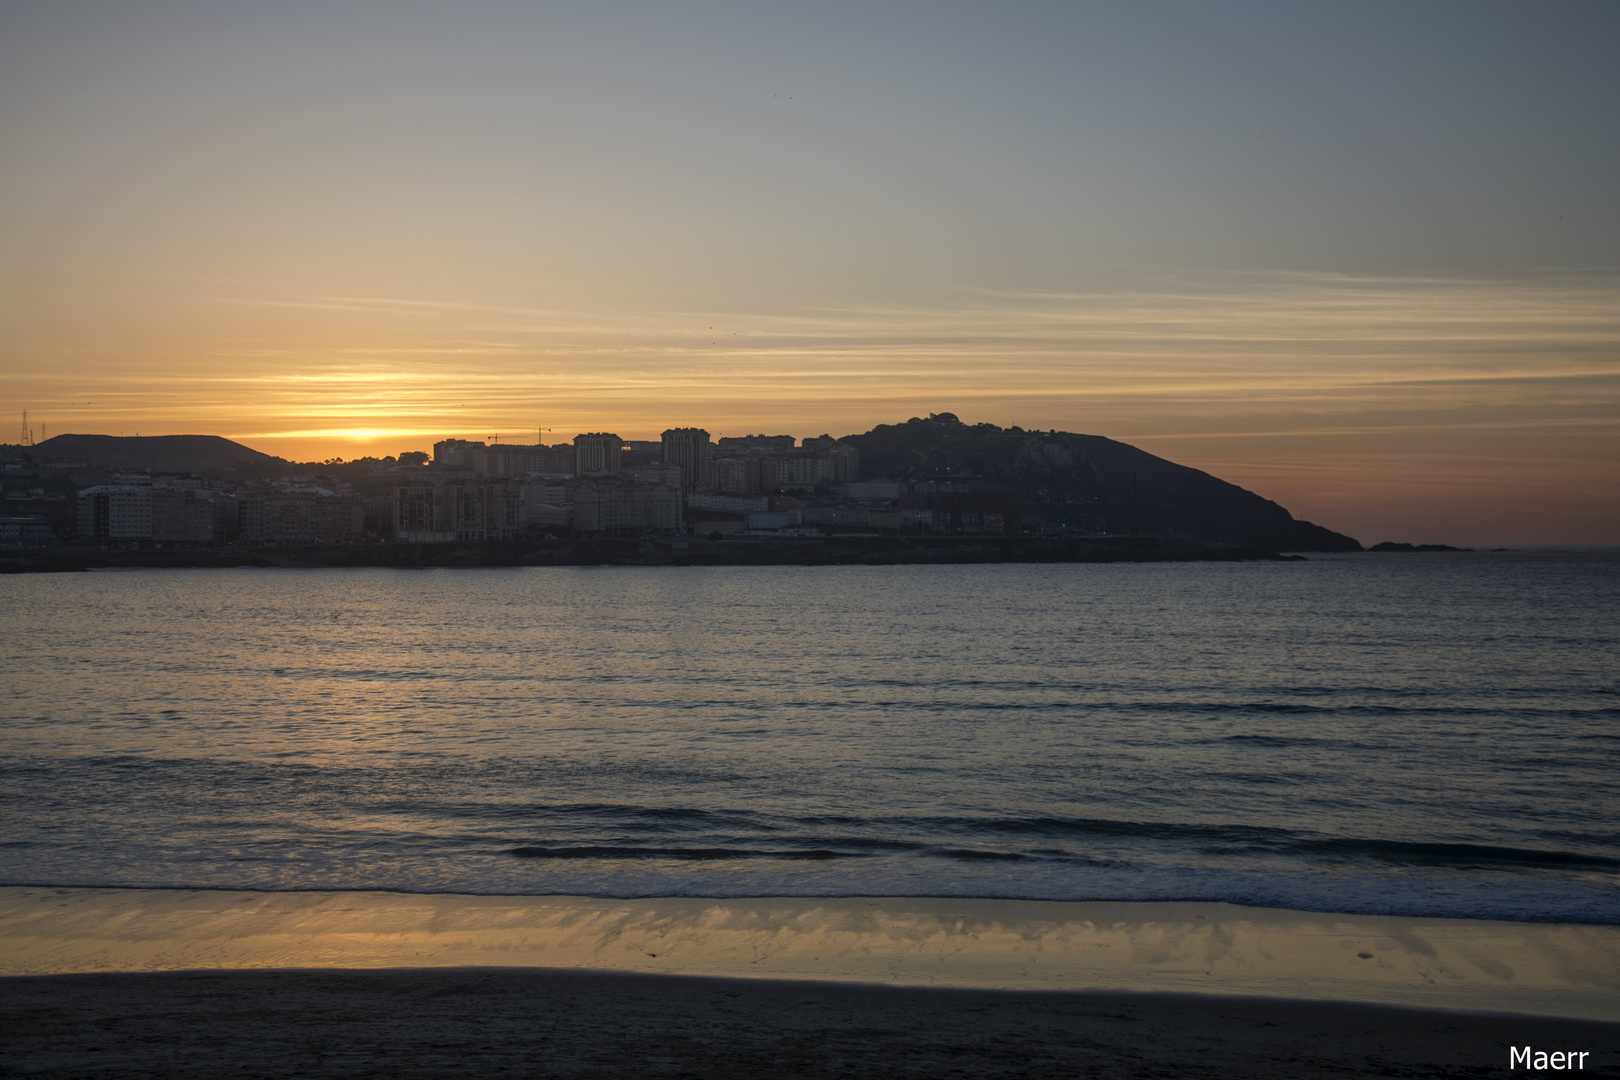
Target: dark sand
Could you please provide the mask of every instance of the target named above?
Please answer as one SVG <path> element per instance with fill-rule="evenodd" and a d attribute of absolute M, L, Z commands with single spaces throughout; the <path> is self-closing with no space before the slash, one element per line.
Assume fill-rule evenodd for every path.
<path fill-rule="evenodd" d="M 1101 992 L 1026 992 L 910 988 L 543 969 L 254 970 L 50 975 L 0 978 L 0 1072 L 9 1077 L 150 1077 L 747 1077 L 1468 1077 L 1572 1075 L 1508 1070 L 1508 1045 L 1591 1052 L 1581 1076 L 1620 1076 L 1620 1024 L 1259 998 Z"/>

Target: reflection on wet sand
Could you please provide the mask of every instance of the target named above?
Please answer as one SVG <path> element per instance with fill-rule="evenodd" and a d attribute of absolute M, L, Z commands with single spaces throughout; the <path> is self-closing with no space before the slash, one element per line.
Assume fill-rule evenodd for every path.
<path fill-rule="evenodd" d="M 669 898 L 635 900 L 335 892 L 271 893 L 204 891 L 0 888 L 0 975 L 262 968 L 527 967 L 1012 990 L 1114 990 L 1198 993 L 1347 1001 L 1610 1020 L 1620 1017 L 1620 927 L 1321 914 L 1210 903 L 1109 903 L 885 898 L 724 900 Z"/>

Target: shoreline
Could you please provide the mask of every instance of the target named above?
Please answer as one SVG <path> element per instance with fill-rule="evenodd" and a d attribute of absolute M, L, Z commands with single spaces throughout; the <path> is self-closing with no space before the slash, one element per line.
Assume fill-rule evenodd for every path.
<path fill-rule="evenodd" d="M 1010 901 L 896 898 L 600 899 L 586 897 L 327 892 L 268 893 L 224 891 L 0 887 L 0 977 L 273 969 L 566 969 L 629 974 L 1048 993 L 1174 993 L 1502 1013 L 1620 1022 L 1620 927 L 1316 913 L 1215 903 Z"/>
<path fill-rule="evenodd" d="M 794 538 L 750 537 L 717 540 L 681 537 L 432 543 L 366 543 L 288 547 L 208 547 L 169 550 L 60 547 L 9 550 L 0 555 L 0 573 L 48 573 L 120 568 L 171 569 L 287 568 L 453 568 L 614 565 L 619 566 L 935 565 L 939 564 L 1300 561 L 1304 556 L 1259 548 L 1152 537 L 1095 537 L 1066 539 L 991 535 L 960 536 L 832 534 L 821 537 Z"/>

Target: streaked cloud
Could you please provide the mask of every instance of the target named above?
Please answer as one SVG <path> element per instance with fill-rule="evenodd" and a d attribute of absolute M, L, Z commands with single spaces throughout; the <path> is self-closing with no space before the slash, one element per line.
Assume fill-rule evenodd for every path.
<path fill-rule="evenodd" d="M 390 298 L 314 297 L 219 305 L 275 308 L 286 313 L 279 337 L 238 337 L 217 328 L 159 369 L 86 355 L 75 365 L 66 340 L 54 363 L 11 377 L 19 397 L 58 428 L 217 431 L 279 453 L 310 459 L 420 448 L 442 435 L 531 439 L 542 424 L 550 442 L 606 427 L 628 437 L 653 437 L 666 425 L 696 423 L 718 434 L 758 430 L 841 434 L 931 411 L 955 410 L 967 420 L 1107 434 L 1246 482 L 1308 513 L 1313 486 L 1408 485 L 1414 471 L 1454 485 L 1462 474 L 1583 476 L 1588 486 L 1612 481 L 1620 449 L 1620 278 L 1601 275 L 1542 276 L 1524 281 L 1290 275 L 1162 279 L 1156 288 L 1087 292 L 962 291 L 931 305 L 851 307 L 781 312 L 627 311 L 584 315 L 514 306 Z M 311 310 L 342 317 L 310 328 L 298 316 Z M 1471 465 L 1441 468 L 1440 461 L 1464 446 Z M 1388 461 L 1378 453 L 1393 441 L 1405 449 Z M 1270 461 L 1285 442 L 1291 461 Z"/>

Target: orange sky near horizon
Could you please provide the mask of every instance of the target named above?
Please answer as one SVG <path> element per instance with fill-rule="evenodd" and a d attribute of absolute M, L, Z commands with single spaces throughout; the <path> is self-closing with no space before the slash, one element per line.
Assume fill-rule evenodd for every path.
<path fill-rule="evenodd" d="M 167 322 L 150 306 L 137 326 L 115 321 L 95 331 L 40 326 L 32 363 L 9 379 L 38 433 L 221 434 L 268 453 L 303 461 L 393 455 L 447 437 L 533 442 L 540 426 L 551 443 L 594 429 L 651 439 L 667 426 L 704 426 L 714 433 L 849 434 L 931 412 L 954 411 L 966 421 L 1107 435 L 1251 488 L 1307 518 L 1370 542 L 1388 538 L 1472 542 L 1616 542 L 1620 533 L 1620 289 L 1605 277 L 1508 282 L 1286 275 L 1226 282 L 1224 290 L 1073 294 L 985 293 L 955 296 L 949 306 L 807 312 L 791 316 L 633 312 L 593 319 L 525 307 L 343 298 L 178 304 Z M 147 343 L 164 360 L 132 353 L 103 337 Z"/>

